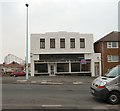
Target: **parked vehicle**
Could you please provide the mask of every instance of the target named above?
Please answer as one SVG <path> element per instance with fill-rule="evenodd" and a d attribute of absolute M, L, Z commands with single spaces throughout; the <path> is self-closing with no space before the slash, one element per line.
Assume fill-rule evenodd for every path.
<path fill-rule="evenodd" d="M 13 71 L 11 74 L 11 76 L 16 76 L 14 77 L 21 76 L 26 76 L 26 73 L 24 71 L 20 70 L 15 70 L 17 71 Z"/>
<path fill-rule="evenodd" d="M 5 76 L 5 73 L 3 69 L 0 69 L 0 77 L 3 76 Z"/>
<path fill-rule="evenodd" d="M 120 102 L 120 65 L 119 65 L 115 67 L 110 70 L 105 76 L 101 76 L 97 78 L 93 81 L 90 90 L 91 88 L 91 94 L 96 97 L 107 101 L 107 103 L 114 104 L 116 104 Z"/>

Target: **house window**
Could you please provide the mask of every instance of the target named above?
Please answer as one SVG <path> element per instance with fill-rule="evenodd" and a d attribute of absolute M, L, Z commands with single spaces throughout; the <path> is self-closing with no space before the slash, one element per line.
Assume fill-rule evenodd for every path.
<path fill-rule="evenodd" d="M 65 40 L 66 39 L 62 38 L 60 40 L 60 48 L 65 48 Z"/>
<path fill-rule="evenodd" d="M 75 48 L 75 40 L 76 39 L 72 38 L 70 40 L 70 48 Z"/>
<path fill-rule="evenodd" d="M 84 38 L 80 38 L 80 48 L 85 48 L 85 39 Z"/>
<path fill-rule="evenodd" d="M 55 48 L 55 39 L 50 39 L 50 48 Z"/>
<path fill-rule="evenodd" d="M 118 42 L 107 42 L 107 48 L 118 48 Z"/>
<path fill-rule="evenodd" d="M 45 47 L 45 39 L 40 39 L 40 49 L 44 49 Z"/>
<path fill-rule="evenodd" d="M 117 55 L 109 55 L 107 56 L 108 62 L 119 62 L 119 56 Z"/>

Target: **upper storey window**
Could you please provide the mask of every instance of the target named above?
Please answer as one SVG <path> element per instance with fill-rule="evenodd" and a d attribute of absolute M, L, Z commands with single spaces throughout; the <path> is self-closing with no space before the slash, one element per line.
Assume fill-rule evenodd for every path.
<path fill-rule="evenodd" d="M 70 41 L 70 48 L 75 48 L 75 38 L 71 38 Z"/>
<path fill-rule="evenodd" d="M 65 48 L 65 38 L 61 38 L 60 41 L 60 48 Z"/>
<path fill-rule="evenodd" d="M 118 48 L 118 42 L 107 42 L 107 48 Z"/>
<path fill-rule="evenodd" d="M 80 38 L 80 48 L 85 48 L 85 39 L 84 38 Z"/>
<path fill-rule="evenodd" d="M 40 49 L 45 49 L 45 39 L 40 39 Z"/>
<path fill-rule="evenodd" d="M 50 40 L 50 48 L 55 48 L 55 39 L 53 38 L 51 39 Z"/>
<path fill-rule="evenodd" d="M 119 62 L 119 56 L 117 55 L 109 55 L 107 56 L 108 62 Z"/>

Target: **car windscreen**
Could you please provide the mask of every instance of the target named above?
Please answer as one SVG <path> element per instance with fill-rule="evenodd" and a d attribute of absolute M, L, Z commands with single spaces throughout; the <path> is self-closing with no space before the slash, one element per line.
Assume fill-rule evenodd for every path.
<path fill-rule="evenodd" d="M 106 77 L 113 78 L 119 75 L 120 75 L 120 66 L 118 66 L 113 68 L 108 72 L 110 73 L 107 73 Z"/>

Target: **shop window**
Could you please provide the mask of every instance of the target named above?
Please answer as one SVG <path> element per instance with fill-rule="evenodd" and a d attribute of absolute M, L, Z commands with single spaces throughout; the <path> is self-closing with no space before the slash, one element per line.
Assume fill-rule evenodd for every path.
<path fill-rule="evenodd" d="M 80 63 L 71 63 L 71 72 L 80 72 Z"/>
<path fill-rule="evenodd" d="M 35 73 L 47 73 L 48 71 L 48 67 L 46 63 L 42 64 L 43 63 L 35 63 Z"/>
<path fill-rule="evenodd" d="M 67 63 L 58 63 L 57 66 L 57 72 L 69 72 L 69 64 Z"/>
<path fill-rule="evenodd" d="M 81 71 L 90 71 L 91 70 L 90 67 L 90 62 L 86 62 L 86 64 L 81 64 Z"/>

